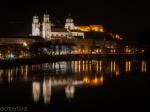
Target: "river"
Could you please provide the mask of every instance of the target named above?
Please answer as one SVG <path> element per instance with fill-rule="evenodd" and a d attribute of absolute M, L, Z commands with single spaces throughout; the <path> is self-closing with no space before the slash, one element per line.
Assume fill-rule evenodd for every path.
<path fill-rule="evenodd" d="M 110 109 L 112 111 L 134 111 L 138 110 L 145 111 L 148 107 L 150 103 L 149 84 L 150 75 L 149 68 L 149 61 L 146 59 L 125 59 L 127 58 L 119 59 L 113 59 L 104 58 L 97 60 L 88 60 L 68 61 L 64 61 L 51 63 L 47 63 L 31 65 L 25 65 L 8 68 L 0 68 L 0 110 L 3 111 L 5 110 L 10 111 L 7 107 L 25 109 L 20 111 L 49 112 L 55 112 L 70 111 L 68 112 L 77 111 L 96 111 L 100 111 L 104 112 Z"/>

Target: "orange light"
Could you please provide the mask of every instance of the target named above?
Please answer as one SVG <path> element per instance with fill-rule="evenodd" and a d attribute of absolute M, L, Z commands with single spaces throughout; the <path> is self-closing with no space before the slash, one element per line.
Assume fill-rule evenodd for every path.
<path fill-rule="evenodd" d="M 100 82 L 103 83 L 104 79 L 104 77 L 102 75 L 100 78 Z"/>
<path fill-rule="evenodd" d="M 75 29 L 78 30 L 85 32 L 93 31 L 98 32 L 104 32 L 103 25 L 90 25 L 88 26 L 75 26 Z"/>
<path fill-rule="evenodd" d="M 95 77 L 92 81 L 93 84 L 97 84 L 99 82 L 97 77 Z"/>
<path fill-rule="evenodd" d="M 103 83 L 104 77 L 102 75 L 100 78 L 96 77 L 94 78 L 84 77 L 83 80 L 84 84 L 89 85 L 96 86 L 104 84 Z"/>
<path fill-rule="evenodd" d="M 84 83 L 88 84 L 90 81 L 88 77 L 84 77 L 83 80 Z"/>

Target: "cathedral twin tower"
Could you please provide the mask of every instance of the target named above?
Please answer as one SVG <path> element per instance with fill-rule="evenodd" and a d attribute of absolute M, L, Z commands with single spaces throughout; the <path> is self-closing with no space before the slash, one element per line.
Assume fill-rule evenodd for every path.
<path fill-rule="evenodd" d="M 41 25 L 39 21 L 39 20 L 38 16 L 34 16 L 33 18 L 32 27 L 32 36 L 41 36 L 45 39 L 51 38 L 50 37 L 51 27 L 51 23 L 49 17 L 49 15 L 48 14 L 44 14 L 44 16 L 42 26 L 42 33 L 40 29 Z"/>

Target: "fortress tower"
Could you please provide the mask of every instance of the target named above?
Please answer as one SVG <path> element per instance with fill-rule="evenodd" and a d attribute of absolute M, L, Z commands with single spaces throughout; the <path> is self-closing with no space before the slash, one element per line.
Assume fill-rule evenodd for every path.
<path fill-rule="evenodd" d="M 49 17 L 49 15 L 48 14 L 44 14 L 44 16 L 42 26 L 42 37 L 47 40 L 50 40 L 51 38 L 51 23 Z"/>
<path fill-rule="evenodd" d="M 40 36 L 40 25 L 38 16 L 33 16 L 32 29 L 32 36 Z"/>

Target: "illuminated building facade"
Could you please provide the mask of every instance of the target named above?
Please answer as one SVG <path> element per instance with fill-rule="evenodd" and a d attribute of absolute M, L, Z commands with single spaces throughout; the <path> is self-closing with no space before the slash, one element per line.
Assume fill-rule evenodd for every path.
<path fill-rule="evenodd" d="M 74 30 L 75 28 L 73 20 L 71 17 L 69 17 L 66 19 L 65 28 L 69 30 Z"/>
<path fill-rule="evenodd" d="M 38 16 L 33 16 L 32 29 L 32 35 L 35 36 L 40 36 L 40 25 Z"/>
<path fill-rule="evenodd" d="M 44 14 L 44 16 L 42 26 L 42 37 L 45 39 L 51 39 L 51 23 L 49 17 L 49 15 L 48 14 Z"/>
<path fill-rule="evenodd" d="M 75 26 L 75 29 L 80 31 L 87 32 L 93 31 L 96 32 L 104 32 L 104 30 L 103 25 L 91 25 L 87 26 Z"/>
<path fill-rule="evenodd" d="M 40 31 L 40 26 L 41 26 L 39 22 L 38 16 L 34 16 L 33 18 L 32 31 L 32 36 L 40 36 L 44 38 L 45 40 L 60 39 L 71 39 L 75 37 L 79 37 L 84 38 L 84 32 L 75 30 L 75 25 L 74 27 L 73 19 L 70 17 L 69 16 L 66 20 L 65 27 L 63 28 L 58 28 L 52 27 L 51 20 L 50 22 L 49 16 L 48 14 L 44 14 L 44 16 L 42 24 L 42 31 Z"/>

